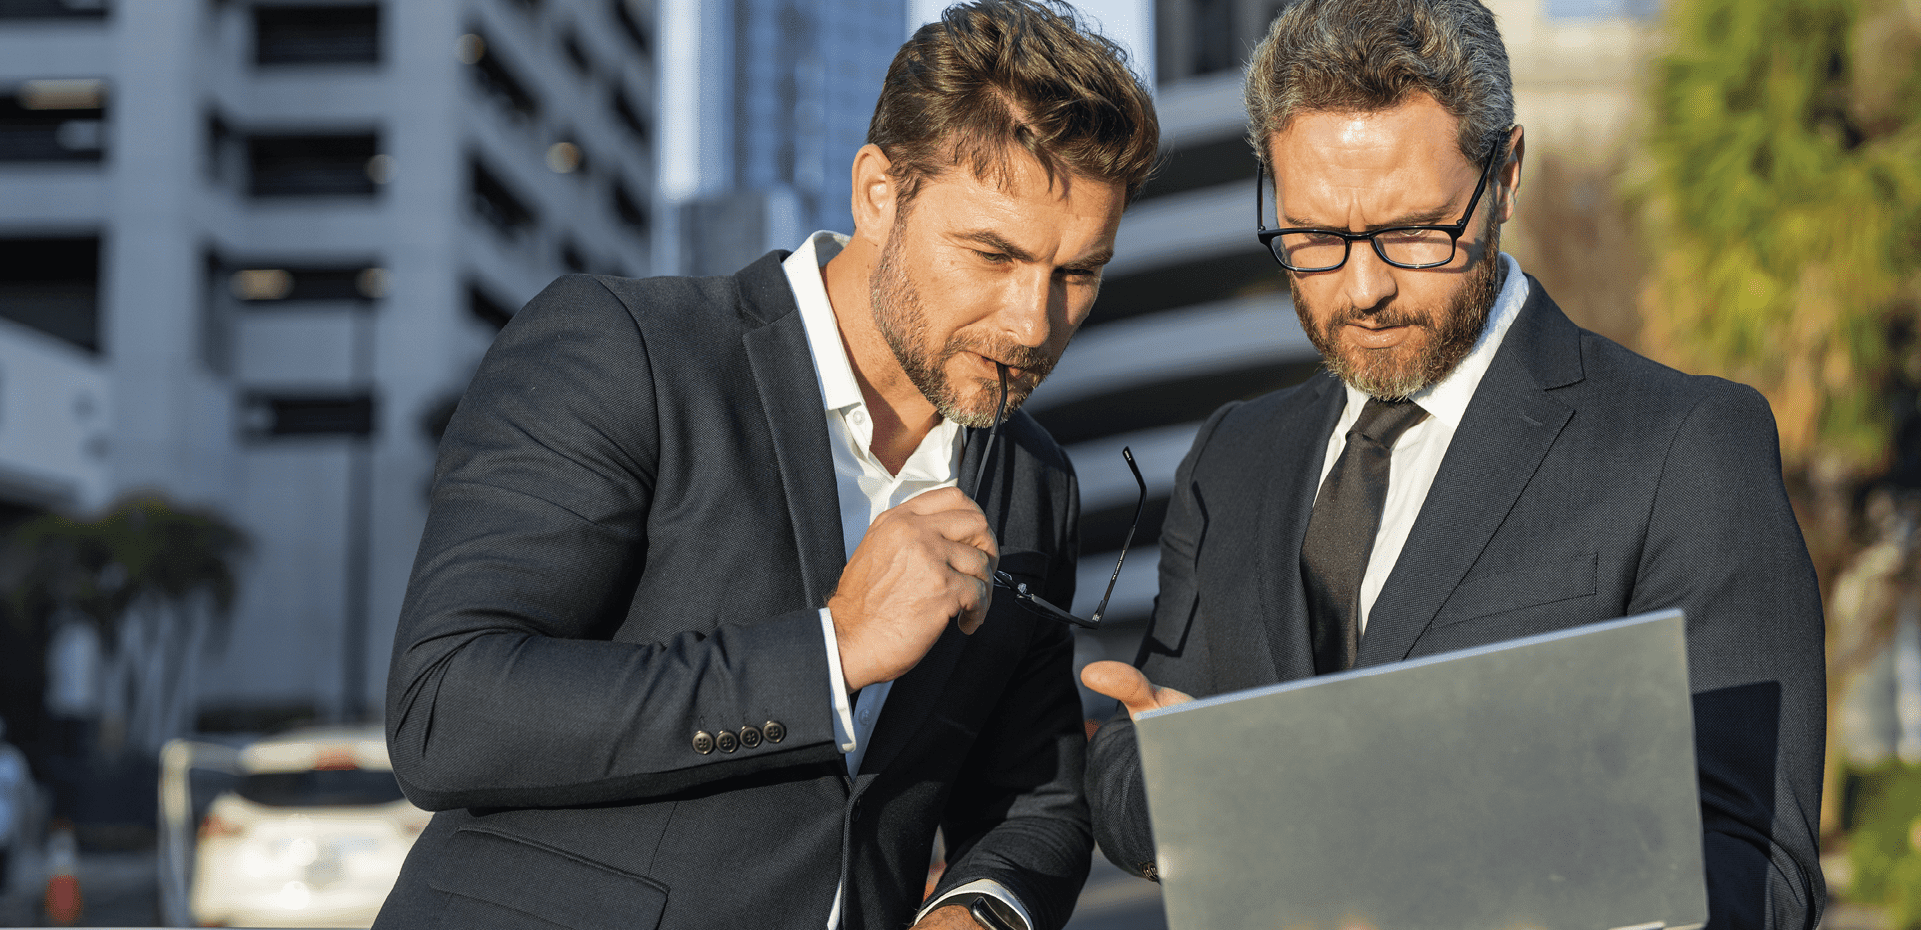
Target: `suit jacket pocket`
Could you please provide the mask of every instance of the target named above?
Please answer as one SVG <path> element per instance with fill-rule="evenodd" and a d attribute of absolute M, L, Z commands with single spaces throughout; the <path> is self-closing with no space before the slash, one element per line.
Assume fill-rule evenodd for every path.
<path fill-rule="evenodd" d="M 1464 582 L 1449 599 L 1431 628 L 1437 629 L 1502 613 L 1595 594 L 1598 557 L 1594 552 L 1574 557 L 1471 578 Z"/>
<path fill-rule="evenodd" d="M 659 883 L 520 838 L 468 827 L 457 832 L 445 847 L 446 857 L 429 884 L 449 897 L 440 923 L 450 927 L 571 928 L 575 930 L 650 930 L 657 927 L 667 899 L 667 889 Z"/>

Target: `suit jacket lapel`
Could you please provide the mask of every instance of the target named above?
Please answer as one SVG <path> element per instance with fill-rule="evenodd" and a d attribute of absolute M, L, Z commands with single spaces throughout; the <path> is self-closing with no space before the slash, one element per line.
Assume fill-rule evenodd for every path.
<path fill-rule="evenodd" d="M 1272 453 L 1267 457 L 1271 465 L 1257 525 L 1260 553 L 1255 563 L 1263 576 L 1259 588 L 1268 649 L 1280 682 L 1313 676 L 1305 591 L 1300 572 L 1300 554 L 1330 435 L 1345 406 L 1346 393 L 1337 379 L 1316 373 L 1301 390 L 1313 392 L 1300 403 L 1287 406 L 1271 432 Z M 1258 644 L 1249 644 L 1251 651 L 1258 653 Z"/>
<path fill-rule="evenodd" d="M 743 339 L 775 450 L 776 463 L 802 571 L 803 594 L 810 606 L 823 606 L 837 583 L 846 558 L 832 456 L 828 445 L 823 405 L 805 329 L 778 259 L 785 253 L 773 253 L 737 275 L 747 327 Z"/>
<path fill-rule="evenodd" d="M 859 775 L 864 776 L 883 771 L 915 733 L 920 732 L 926 719 L 933 711 L 970 638 L 950 623 L 930 651 L 906 674 L 894 682 L 873 732 L 871 746 L 862 760 Z M 975 473 L 984 466 L 982 459 L 988 431 L 984 429 L 969 429 L 957 475 L 963 490 L 972 489 Z M 982 509 L 990 514 L 996 512 L 1004 482 L 997 480 L 982 486 Z M 995 449 L 996 467 L 1002 474 L 1011 465 L 1013 444 L 1004 434 Z"/>
<path fill-rule="evenodd" d="M 1528 484 L 1573 411 L 1547 391 L 1581 380 L 1579 333 L 1531 276 L 1529 297 L 1477 389 L 1394 568 L 1371 611 L 1356 663 L 1360 667 L 1403 660 L 1473 565 Z"/>

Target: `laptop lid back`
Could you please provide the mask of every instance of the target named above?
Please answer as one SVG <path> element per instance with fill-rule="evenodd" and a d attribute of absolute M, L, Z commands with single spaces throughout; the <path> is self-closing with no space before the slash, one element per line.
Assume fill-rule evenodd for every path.
<path fill-rule="evenodd" d="M 1708 918 L 1682 614 L 1671 610 L 1422 659 L 1229 694 L 1142 715 L 1137 726 L 1167 917 L 1172 930 L 1596 930 L 1699 927 Z"/>

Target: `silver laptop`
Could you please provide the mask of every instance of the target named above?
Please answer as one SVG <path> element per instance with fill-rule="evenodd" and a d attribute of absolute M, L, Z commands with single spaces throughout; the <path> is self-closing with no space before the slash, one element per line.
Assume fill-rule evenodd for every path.
<path fill-rule="evenodd" d="M 1671 610 L 1402 663 L 1224 695 L 1141 715 L 1137 726 L 1167 917 L 1172 930 L 1652 930 L 1702 927 L 1708 917 L 1682 612 Z"/>

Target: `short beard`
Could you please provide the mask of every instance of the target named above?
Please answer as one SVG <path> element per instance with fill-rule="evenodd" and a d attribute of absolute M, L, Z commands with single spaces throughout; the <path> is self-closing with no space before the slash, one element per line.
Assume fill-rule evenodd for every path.
<path fill-rule="evenodd" d="M 870 278 L 870 306 L 873 320 L 907 377 L 944 418 L 968 427 L 982 428 L 994 425 L 1000 390 L 998 378 L 978 379 L 971 402 L 943 371 L 947 362 L 962 351 L 974 352 L 1021 369 L 1022 374 L 1008 378 L 1006 409 L 1009 414 L 1019 408 L 1035 387 L 1049 374 L 1056 361 L 1043 350 L 1009 342 L 983 344 L 967 340 L 956 334 L 937 352 L 929 351 L 927 318 L 918 293 L 902 266 L 902 233 L 906 216 L 900 215 Z"/>
<path fill-rule="evenodd" d="M 1482 254 L 1467 274 L 1467 279 L 1439 313 L 1425 317 L 1391 305 L 1368 313 L 1351 308 L 1332 317 L 1324 326 L 1317 326 L 1292 272 L 1286 275 L 1300 323 L 1331 373 L 1368 396 L 1388 401 L 1405 400 L 1444 379 L 1471 352 L 1487 322 L 1501 285 L 1500 226 L 1490 220 L 1482 239 Z M 1420 349 L 1355 350 L 1355 355 L 1344 355 L 1337 335 L 1345 324 L 1365 319 L 1379 326 L 1415 325 L 1430 328 L 1432 336 Z"/>

